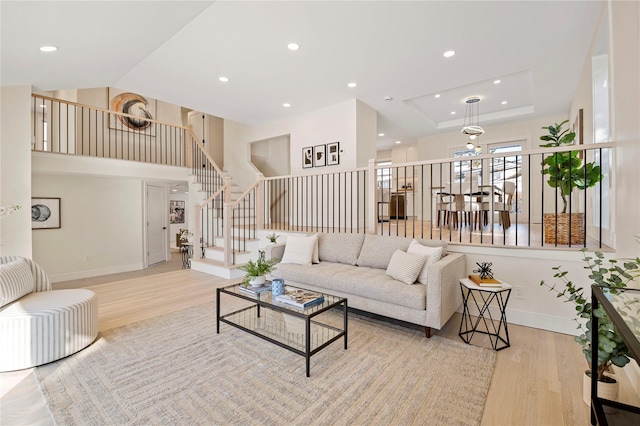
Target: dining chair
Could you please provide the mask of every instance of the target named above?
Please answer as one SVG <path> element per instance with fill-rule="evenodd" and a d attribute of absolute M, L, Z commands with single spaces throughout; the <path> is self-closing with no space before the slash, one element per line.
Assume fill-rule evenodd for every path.
<path fill-rule="evenodd" d="M 509 228 L 511 224 L 510 219 L 510 212 L 515 198 L 516 188 L 515 182 L 511 181 L 504 181 L 499 193 L 494 192 L 489 194 L 483 195 L 480 209 L 479 210 L 477 218 L 477 224 L 482 223 L 484 227 L 489 224 L 489 214 L 491 214 L 491 201 L 490 197 L 494 197 L 493 204 L 493 212 L 499 212 L 499 223 L 503 225 L 503 229 Z"/>

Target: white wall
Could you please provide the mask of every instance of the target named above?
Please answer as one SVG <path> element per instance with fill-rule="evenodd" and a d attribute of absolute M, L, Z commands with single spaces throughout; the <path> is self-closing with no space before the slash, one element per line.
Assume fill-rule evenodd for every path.
<path fill-rule="evenodd" d="M 11 87 L 3 86 L 0 93 L 0 202 L 0 206 L 20 205 L 21 209 L 0 221 L 0 254 L 32 257 L 31 223 L 30 209 L 31 203 L 31 122 L 30 118 L 31 86 L 17 86 Z"/>
<path fill-rule="evenodd" d="M 33 259 L 43 267 L 53 282 L 140 269 L 143 267 L 143 187 L 140 180 L 123 178 L 38 174 L 32 176 L 32 193 L 40 197 L 61 197 L 61 229 L 33 230 Z"/>
<path fill-rule="evenodd" d="M 358 167 L 357 121 L 358 101 L 354 99 L 302 115 L 262 126 L 252 127 L 226 120 L 224 125 L 225 139 L 225 170 L 232 171 L 234 179 L 243 189 L 255 182 L 255 171 L 247 164 L 250 157 L 249 143 L 288 134 L 290 135 L 291 175 L 299 175 L 317 173 L 319 169 L 314 168 L 302 169 L 302 148 L 339 141 L 341 152 L 340 165 L 323 167 L 322 172 L 333 172 Z M 371 112 L 361 105 L 360 110 L 363 117 L 362 126 L 366 123 L 372 126 L 376 122 L 370 118 Z M 371 158 L 375 158 L 375 147 L 371 153 Z"/>
<path fill-rule="evenodd" d="M 362 102 L 356 101 L 356 116 L 357 120 L 356 135 L 356 167 L 367 167 L 370 159 L 376 158 L 377 128 L 377 111 Z M 340 148 L 342 149 L 342 143 Z"/>
<path fill-rule="evenodd" d="M 613 113 L 611 123 L 612 139 L 617 142 L 615 185 L 616 191 L 616 203 L 619 207 L 616 212 L 616 227 L 619 231 L 616 238 L 617 255 L 628 257 L 635 257 L 639 255 L 640 245 L 637 241 L 640 234 L 640 199 L 639 195 L 640 181 L 640 37 L 639 31 L 640 23 L 640 2 L 631 2 L 614 1 L 609 3 L 609 19 L 611 31 L 610 42 L 610 69 L 611 97 L 610 102 Z"/>

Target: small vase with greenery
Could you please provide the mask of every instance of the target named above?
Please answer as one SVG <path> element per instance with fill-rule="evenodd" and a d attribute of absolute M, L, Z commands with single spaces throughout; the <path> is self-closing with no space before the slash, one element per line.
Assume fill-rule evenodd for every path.
<path fill-rule="evenodd" d="M 279 236 L 280 235 L 276 235 L 275 232 L 274 233 L 267 235 L 266 238 L 272 243 L 276 243 Z"/>
<path fill-rule="evenodd" d="M 245 264 L 238 267 L 238 269 L 247 272 L 242 282 L 245 287 L 255 281 L 263 281 L 257 285 L 264 283 L 264 279 L 260 280 L 260 277 L 264 278 L 265 275 L 270 273 L 277 268 L 273 266 L 278 262 L 274 259 L 266 259 L 264 250 L 259 250 L 259 255 L 257 261 L 250 260 Z"/>
<path fill-rule="evenodd" d="M 591 364 L 591 337 L 593 332 L 591 322 L 592 306 L 589 296 L 585 296 L 583 288 L 576 285 L 566 277 L 568 272 L 559 267 L 554 267 L 554 278 L 559 279 L 558 283 L 550 285 L 542 281 L 539 285 L 548 287 L 549 291 L 555 292 L 558 298 L 562 298 L 567 302 L 574 304 L 577 316 L 578 330 L 582 333 L 574 338 L 581 346 L 588 363 Z M 583 248 L 583 259 L 586 264 L 584 268 L 590 271 L 589 278 L 593 284 L 609 287 L 611 293 L 616 294 L 620 289 L 624 289 L 628 283 L 640 276 L 640 258 L 619 261 L 615 259 L 608 260 L 609 266 L 605 264 L 604 255 L 599 252 L 595 252 L 593 257 L 587 255 Z M 618 332 L 601 306 L 593 313 L 598 319 L 598 353 L 597 380 L 601 382 L 611 381 L 605 374 L 612 364 L 623 368 L 630 360 L 630 353 Z M 586 373 L 590 376 L 590 369 Z"/>
<path fill-rule="evenodd" d="M 594 163 L 583 163 L 579 155 L 582 151 L 576 151 L 558 152 L 550 155 L 543 160 L 542 164 L 543 168 L 542 173 L 549 176 L 547 182 L 550 187 L 559 189 L 561 198 L 563 203 L 562 214 L 567 212 L 568 198 L 575 187 L 581 190 L 595 186 L 602 178 L 600 167 Z M 568 129 L 563 130 L 563 126 L 569 121 L 567 119 L 559 124 L 551 125 L 541 128 L 548 131 L 548 134 L 540 136 L 540 140 L 549 142 L 539 146 L 543 147 L 557 147 L 573 145 L 576 134 Z"/>

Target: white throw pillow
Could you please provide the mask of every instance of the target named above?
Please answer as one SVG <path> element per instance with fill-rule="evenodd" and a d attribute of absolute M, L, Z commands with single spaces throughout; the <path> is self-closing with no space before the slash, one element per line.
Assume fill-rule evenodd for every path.
<path fill-rule="evenodd" d="M 418 276 L 426 259 L 421 255 L 406 253 L 399 249 L 397 249 L 392 256 L 385 274 L 391 277 L 406 284 L 413 284 Z"/>
<path fill-rule="evenodd" d="M 315 248 L 317 251 L 317 235 L 313 235 L 311 236 L 288 236 L 286 242 L 284 253 L 280 263 L 287 263 L 311 266 Z"/>
<path fill-rule="evenodd" d="M 307 237 L 314 237 L 317 239 L 316 240 L 312 256 L 312 263 L 316 264 L 319 263 L 319 259 L 318 240 L 318 235 L 317 233 L 315 234 Z"/>
<path fill-rule="evenodd" d="M 426 260 L 418 277 L 417 281 L 423 284 L 427 284 L 427 270 L 429 266 L 441 259 L 443 250 L 443 247 L 431 247 L 422 245 L 418 241 L 414 239 L 409 246 L 407 250 L 407 253 L 415 254 L 424 256 Z"/>
<path fill-rule="evenodd" d="M 34 287 L 34 281 L 30 266 L 24 259 L 19 259 L 8 263 L 0 265 L 0 307 L 8 304 L 33 291 Z"/>

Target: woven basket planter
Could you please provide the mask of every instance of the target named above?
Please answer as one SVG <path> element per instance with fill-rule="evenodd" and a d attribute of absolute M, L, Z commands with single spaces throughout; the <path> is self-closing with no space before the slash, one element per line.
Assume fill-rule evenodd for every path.
<path fill-rule="evenodd" d="M 569 245 L 583 245 L 585 241 L 584 238 L 584 213 L 560 213 L 556 214 L 543 214 L 544 230 L 544 243 L 548 244 Z M 569 239 L 569 232 L 571 232 L 571 239 Z"/>

